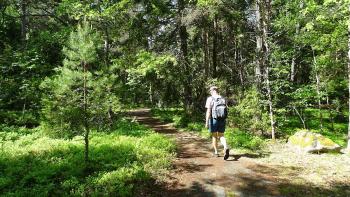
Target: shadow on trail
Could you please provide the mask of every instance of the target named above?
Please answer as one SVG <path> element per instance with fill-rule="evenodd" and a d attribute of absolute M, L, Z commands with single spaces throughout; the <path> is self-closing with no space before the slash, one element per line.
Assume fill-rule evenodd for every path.
<path fill-rule="evenodd" d="M 288 180 L 283 180 L 275 178 L 268 178 L 244 173 L 240 173 L 234 177 L 228 176 L 224 176 L 213 179 L 208 179 L 204 180 L 206 184 L 202 184 L 199 182 L 195 182 L 189 187 L 182 189 L 176 189 L 168 188 L 164 189 L 166 192 L 166 196 L 177 197 L 190 196 L 203 197 L 209 197 L 218 196 L 217 193 L 208 190 L 206 185 L 219 185 L 224 186 L 225 190 L 224 194 L 227 196 L 259 197 L 264 196 L 293 197 L 331 197 L 346 197 L 350 196 L 350 186 L 343 183 L 334 182 L 330 188 L 323 188 L 316 185 L 307 184 L 299 183 L 301 184 L 292 183 Z M 157 196 L 163 196 L 162 194 Z"/>
<path fill-rule="evenodd" d="M 206 168 L 209 167 L 214 166 L 210 164 L 201 164 L 185 163 L 181 163 L 183 164 L 179 164 L 175 167 L 177 167 L 178 171 L 189 173 L 191 173 L 205 171 Z"/>
<path fill-rule="evenodd" d="M 204 185 L 199 182 L 194 182 L 191 186 L 184 189 L 175 189 L 175 187 L 171 188 L 164 188 L 164 186 L 160 186 L 159 191 L 155 196 L 164 197 L 162 196 L 173 197 L 212 197 L 216 196 L 215 193 L 208 190 L 205 185 Z M 162 189 L 167 192 L 161 192 Z"/>
<path fill-rule="evenodd" d="M 150 114 L 150 110 L 148 109 L 140 109 L 138 110 L 133 110 L 128 112 L 127 115 L 137 120 L 139 123 L 151 128 L 157 132 L 159 133 L 168 134 L 176 133 L 177 131 L 176 129 L 171 127 L 169 124 L 165 124 L 159 120 L 151 117 Z"/>
<path fill-rule="evenodd" d="M 177 152 L 178 154 L 178 158 L 207 158 L 209 157 L 208 152 L 207 153 L 208 147 L 206 141 L 201 139 L 200 140 L 191 138 L 181 137 L 179 138 L 181 139 L 177 139 L 178 141 L 178 148 Z"/>
<path fill-rule="evenodd" d="M 267 156 L 270 154 L 264 153 L 258 153 L 254 154 L 250 153 L 246 153 L 242 154 L 229 154 L 231 155 L 229 156 L 234 158 L 230 160 L 233 161 L 237 161 L 241 158 L 243 157 L 248 158 L 262 158 Z"/>

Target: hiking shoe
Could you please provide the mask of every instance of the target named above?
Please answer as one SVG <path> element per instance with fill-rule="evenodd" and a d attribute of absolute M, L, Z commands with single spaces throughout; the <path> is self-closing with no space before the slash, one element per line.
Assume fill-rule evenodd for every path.
<path fill-rule="evenodd" d="M 214 157 L 219 157 L 219 153 L 215 153 L 214 151 L 213 156 Z"/>
<path fill-rule="evenodd" d="M 224 160 L 227 160 L 229 156 L 229 149 L 226 149 L 225 152 L 224 156 Z"/>

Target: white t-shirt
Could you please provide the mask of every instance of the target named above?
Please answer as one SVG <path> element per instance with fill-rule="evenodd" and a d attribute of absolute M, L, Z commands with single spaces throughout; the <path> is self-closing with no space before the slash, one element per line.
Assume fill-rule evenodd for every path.
<path fill-rule="evenodd" d="M 216 95 L 208 97 L 206 101 L 205 108 L 208 108 L 206 109 L 211 108 L 213 107 L 213 96 L 215 98 L 219 98 L 222 96 L 218 95 Z"/>

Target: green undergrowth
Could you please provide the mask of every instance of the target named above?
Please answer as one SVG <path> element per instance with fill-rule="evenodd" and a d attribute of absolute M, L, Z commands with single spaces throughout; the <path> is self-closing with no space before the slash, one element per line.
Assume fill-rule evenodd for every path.
<path fill-rule="evenodd" d="M 6 127 L 2 126 L 0 130 L 0 193 L 4 196 L 134 196 L 148 190 L 156 180 L 161 178 L 170 166 L 175 150 L 174 142 L 134 122 L 125 119 L 119 121 L 114 130 L 107 132 L 92 131 L 90 141 L 90 161 L 87 167 L 85 164 L 83 136 L 78 136 L 71 139 L 53 138 L 47 136 L 38 128 L 29 130 L 24 128 Z"/>
<path fill-rule="evenodd" d="M 23 126 L 30 127 L 34 127 L 39 125 L 38 118 L 38 113 L 33 110 L 18 111 L 14 110 L 0 110 L 0 123 L 3 124 L 10 125 Z"/>
<path fill-rule="evenodd" d="M 308 108 L 303 111 L 307 129 L 313 132 L 322 134 L 341 146 L 346 146 L 347 126 L 347 113 L 337 114 L 339 115 L 333 114 L 332 118 L 328 110 L 322 110 L 322 114 L 323 118 L 322 122 L 323 126 L 321 131 L 319 116 L 319 110 L 317 109 Z M 229 117 L 227 120 L 227 126 L 225 134 L 229 144 L 234 148 L 252 150 L 258 150 L 263 148 L 268 136 L 262 137 L 254 133 L 261 133 L 261 131 L 256 131 L 248 129 L 242 122 L 248 123 L 251 120 L 244 120 L 248 117 L 237 115 L 235 107 L 231 107 Z M 199 134 L 204 137 L 208 137 L 211 135 L 205 127 L 204 129 L 204 112 L 201 114 L 193 114 L 189 115 L 185 113 L 183 109 L 179 108 L 169 108 L 159 109 L 152 109 L 152 114 L 161 120 L 166 122 L 173 123 L 175 127 L 188 131 L 191 131 Z M 276 113 L 277 125 L 277 135 L 279 139 L 283 139 L 285 140 L 299 130 L 303 130 L 303 126 L 297 114 L 284 111 L 280 112 Z M 266 130 L 264 134 L 269 134 Z"/>
<path fill-rule="evenodd" d="M 189 121 L 188 118 L 185 117 L 185 113 L 183 109 L 179 108 L 166 108 L 162 109 L 154 108 L 151 110 L 152 115 L 156 117 L 162 121 L 168 123 L 174 123 L 174 126 L 178 128 L 179 128 L 183 127 L 187 125 Z"/>
<path fill-rule="evenodd" d="M 186 115 L 182 109 L 176 108 L 170 108 L 168 109 L 152 109 L 152 114 L 156 117 L 163 121 L 171 123 L 176 127 L 182 130 L 196 133 L 205 138 L 210 138 L 210 132 L 205 127 L 204 114 L 192 114 L 192 116 Z M 237 128 L 226 127 L 225 136 L 231 148 L 240 149 L 244 152 L 255 151 L 259 150 L 263 148 L 265 143 L 263 138 L 254 135 L 248 132 L 243 131 Z M 229 123 L 226 125 L 230 125 Z"/>

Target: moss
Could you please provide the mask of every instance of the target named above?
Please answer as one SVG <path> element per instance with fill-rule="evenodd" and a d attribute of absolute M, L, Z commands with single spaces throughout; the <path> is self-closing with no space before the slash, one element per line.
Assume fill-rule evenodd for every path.
<path fill-rule="evenodd" d="M 330 139 L 320 135 L 320 136 L 317 137 L 319 142 L 320 142 L 321 145 L 331 147 L 338 145 Z"/>
<path fill-rule="evenodd" d="M 312 135 L 309 133 L 302 131 L 300 132 L 298 132 L 294 135 L 289 138 L 289 140 L 293 145 L 297 145 L 303 148 L 307 147 L 312 146 L 315 140 L 316 140 L 314 135 Z"/>
<path fill-rule="evenodd" d="M 325 148 L 323 147 L 329 148 L 333 148 L 338 146 L 337 144 L 330 139 L 321 135 L 322 134 L 317 134 L 312 132 L 304 131 L 306 130 L 303 130 L 296 132 L 294 135 L 289 138 L 288 142 L 292 145 L 298 146 L 302 148 L 310 147 L 319 148 Z M 318 145 L 318 144 L 322 147 L 317 147 Z"/>

